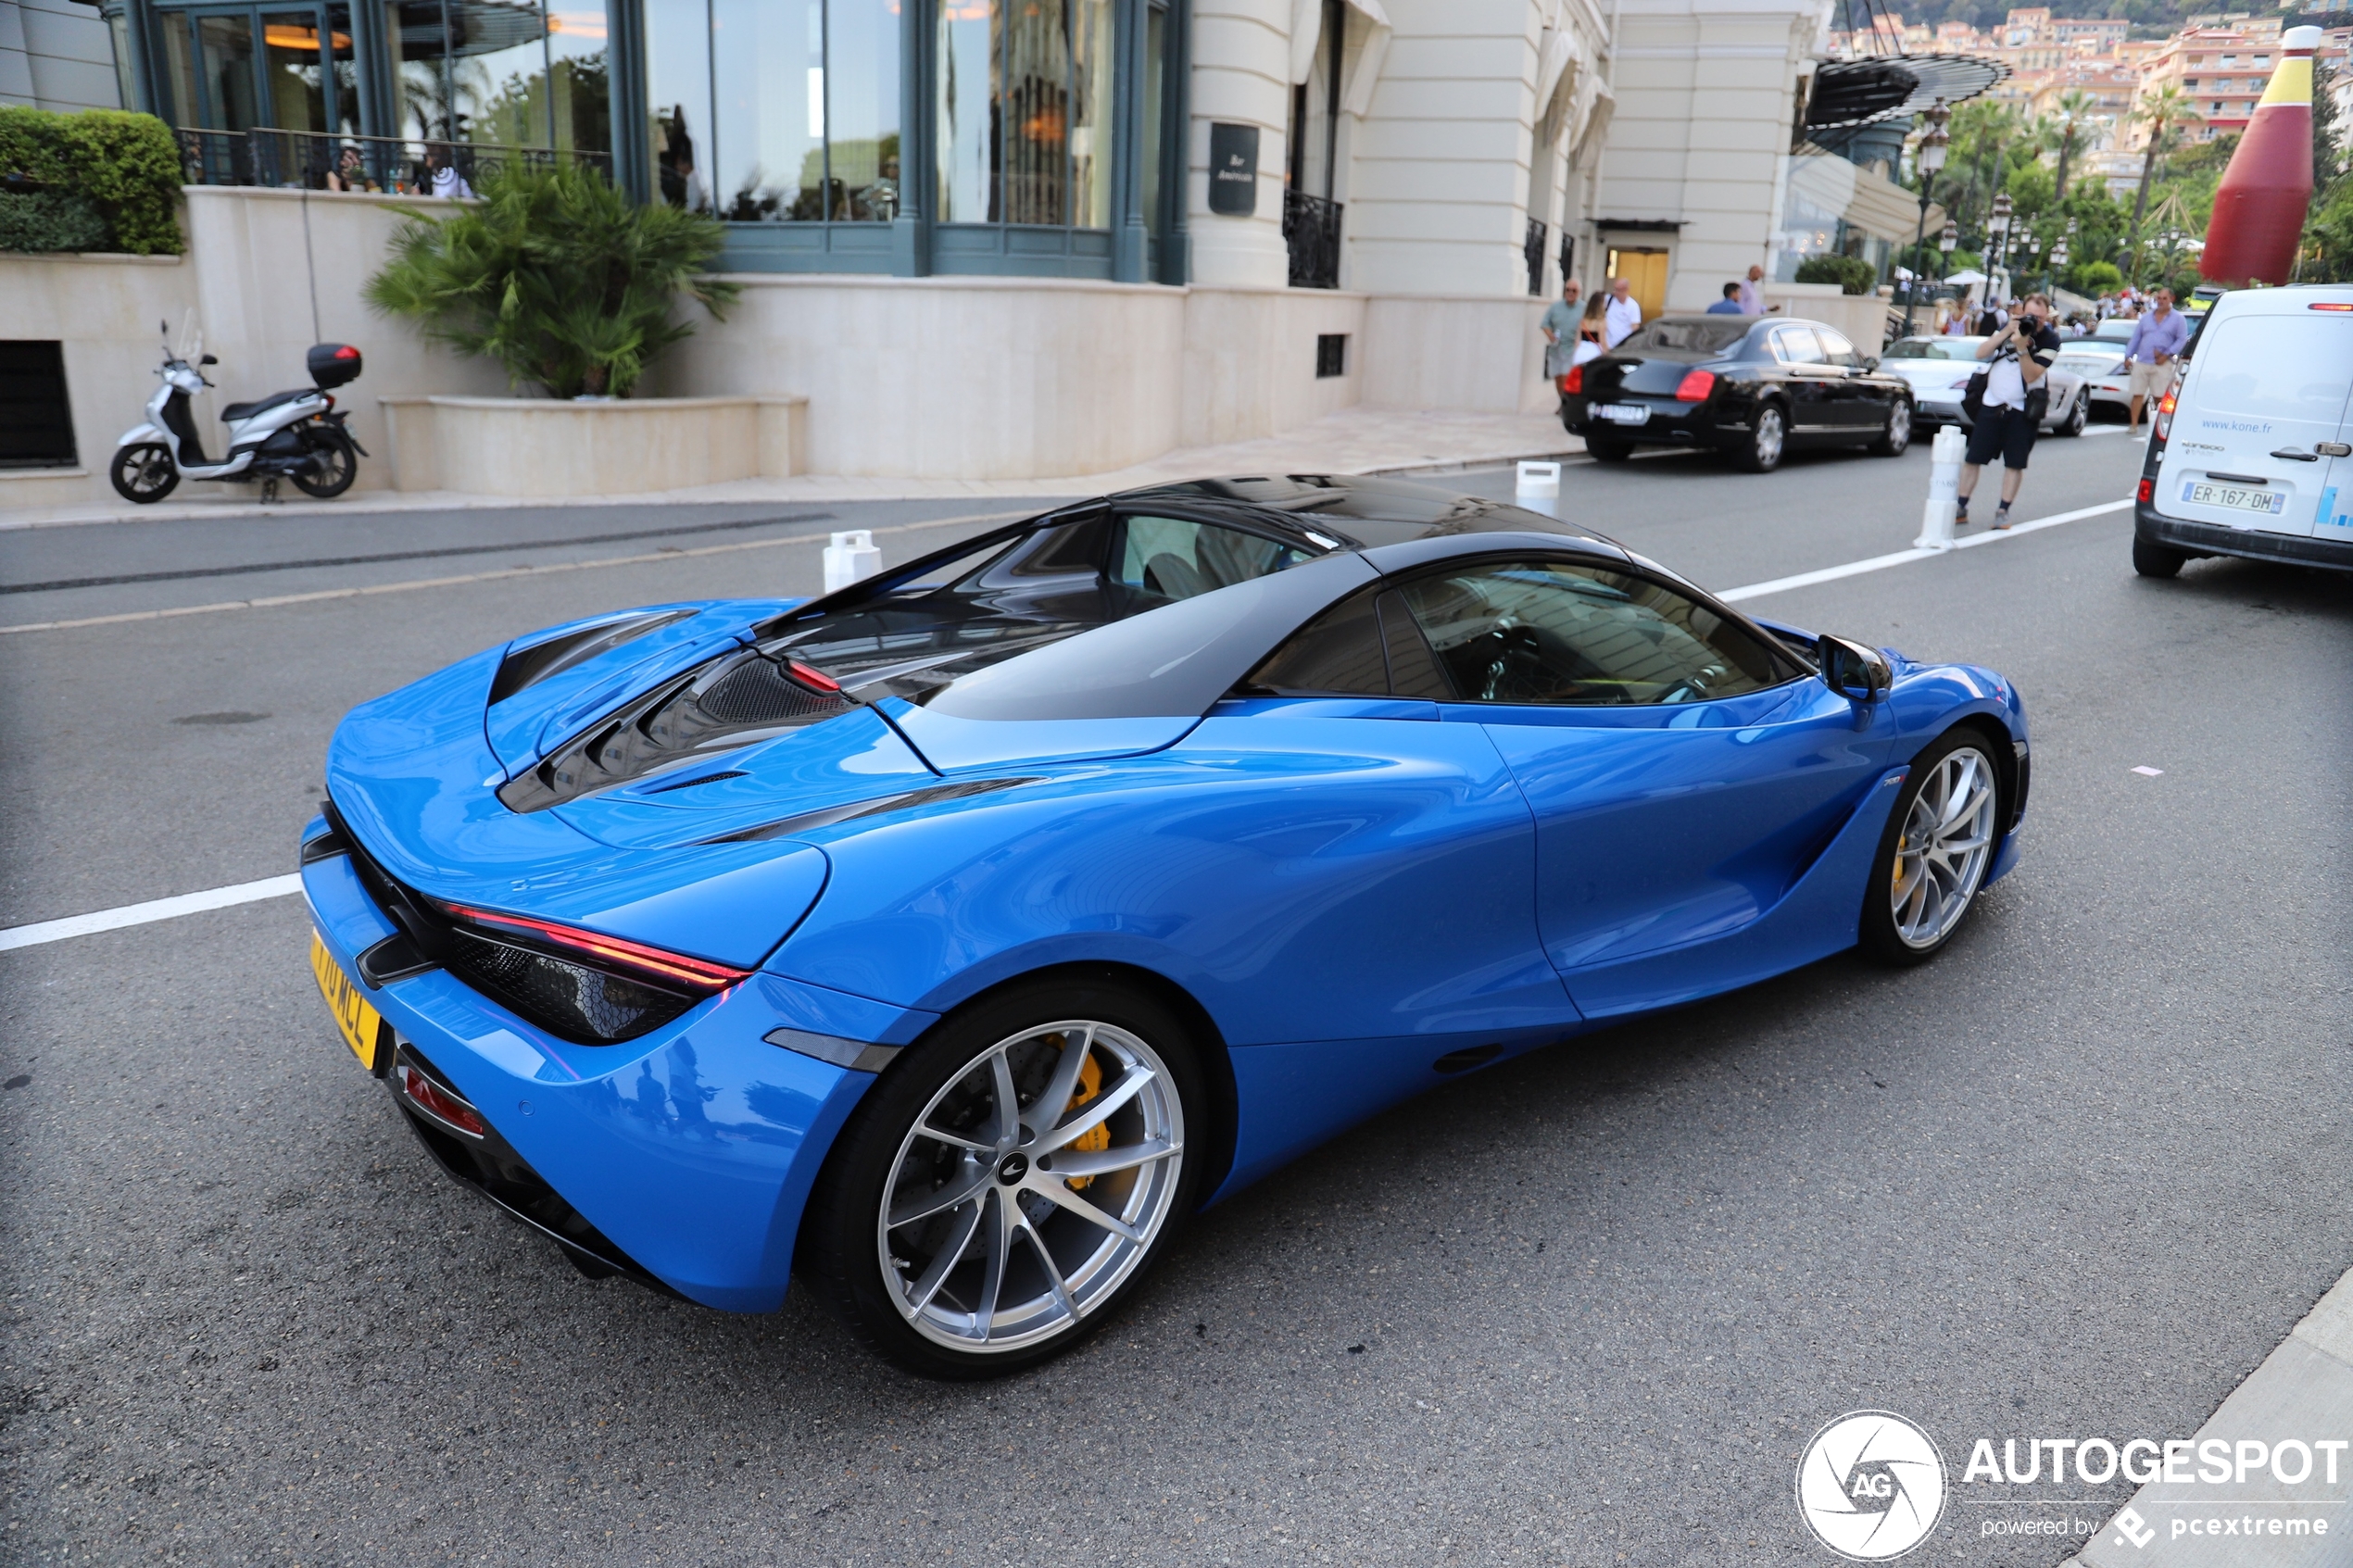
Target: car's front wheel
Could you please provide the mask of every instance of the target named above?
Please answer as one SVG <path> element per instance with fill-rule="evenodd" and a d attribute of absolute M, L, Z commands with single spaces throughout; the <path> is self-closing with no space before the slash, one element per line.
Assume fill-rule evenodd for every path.
<path fill-rule="evenodd" d="M 1907 449 L 1912 438 L 1914 426 L 1912 406 L 1908 400 L 1899 397 L 1892 404 L 1881 434 L 1870 445 L 1869 451 L 1875 455 L 1892 457 L 1900 456 Z"/>
<path fill-rule="evenodd" d="M 948 1021 L 891 1065 L 844 1125 L 806 1210 L 802 1274 L 848 1326 L 878 1353 L 916 1374 L 957 1380 L 1000 1375 L 1058 1355 L 1090 1333 L 1166 1248 L 1197 1203 L 1200 1160 L 1188 1149 L 1189 1130 L 1200 1131 L 1206 1108 L 1196 1048 L 1181 1022 L 1151 999 L 1098 981 L 1023 986 Z"/>
<path fill-rule="evenodd" d="M 1931 745 L 1913 761 L 1875 859 L 1860 921 L 1861 944 L 1868 954 L 1888 963 L 1909 965 L 1929 960 L 1953 937 L 1981 888 L 2001 834 L 2002 793 L 1989 741 L 1976 730 L 1951 730 Z"/>
<path fill-rule="evenodd" d="M 2067 414 L 2054 425 L 2053 434 L 2063 437 L 2077 437 L 2082 435 L 2088 422 L 2088 393 L 2079 390 Z"/>

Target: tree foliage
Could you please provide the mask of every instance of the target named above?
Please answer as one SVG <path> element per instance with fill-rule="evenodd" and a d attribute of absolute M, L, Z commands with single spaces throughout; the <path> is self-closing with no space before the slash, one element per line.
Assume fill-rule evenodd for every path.
<path fill-rule="evenodd" d="M 1870 262 L 1860 257 L 1831 254 L 1809 256 L 1798 264 L 1793 281 L 1802 283 L 1838 283 L 1845 295 L 1869 294 L 1878 284 L 1878 271 Z"/>
<path fill-rule="evenodd" d="M 673 312 L 682 294 L 719 319 L 738 291 L 702 270 L 724 245 L 724 230 L 714 220 L 661 204 L 636 206 L 595 170 L 578 164 L 533 169 L 515 159 L 480 181 L 480 203 L 448 218 L 411 217 L 396 234 L 387 264 L 368 282 L 365 297 L 381 313 L 410 320 L 424 336 L 467 356 L 496 359 L 515 385 L 535 384 L 555 396 L 628 395 L 659 353 L 691 334 L 692 324 Z"/>
<path fill-rule="evenodd" d="M 168 125 L 152 116 L 95 108 L 71 114 L 8 105 L 0 108 L 0 181 L 16 194 L 61 194 L 88 204 L 105 222 L 106 237 L 91 248 L 143 255 L 178 255 L 184 249 L 176 207 L 182 170 L 180 150 Z M 41 209 L 44 214 L 64 210 L 53 202 Z"/>

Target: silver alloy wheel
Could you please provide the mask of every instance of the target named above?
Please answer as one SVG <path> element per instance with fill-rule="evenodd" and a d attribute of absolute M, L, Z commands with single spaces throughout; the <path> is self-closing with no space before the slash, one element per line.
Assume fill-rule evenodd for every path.
<path fill-rule="evenodd" d="M 1780 457 L 1785 438 L 1784 421 L 1779 409 L 1768 406 L 1758 411 L 1754 437 L 1754 451 L 1759 467 L 1769 468 L 1777 464 Z"/>
<path fill-rule="evenodd" d="M 931 1098 L 901 1143 L 886 1183 L 875 1231 L 879 1263 L 894 1304 L 918 1334 L 944 1347 L 969 1352 L 1013 1351 L 1066 1330 L 1107 1299 L 1146 1257 L 1170 1212 L 1182 1168 L 1184 1131 L 1181 1098 L 1166 1064 L 1142 1037 L 1106 1022 L 1073 1019 L 1027 1029 L 982 1051 Z"/>
<path fill-rule="evenodd" d="M 1910 404 L 1898 397 L 1891 410 L 1885 439 L 1892 453 L 1899 454 L 1907 448 L 1911 437 L 1913 418 Z"/>
<path fill-rule="evenodd" d="M 1916 950 L 1932 947 L 1948 935 L 1967 909 L 1982 878 L 1994 841 L 1996 796 L 1992 762 L 1982 752 L 1966 745 L 1943 758 L 1914 797 L 1896 847 L 1891 892 L 1894 922 L 1899 938 Z"/>

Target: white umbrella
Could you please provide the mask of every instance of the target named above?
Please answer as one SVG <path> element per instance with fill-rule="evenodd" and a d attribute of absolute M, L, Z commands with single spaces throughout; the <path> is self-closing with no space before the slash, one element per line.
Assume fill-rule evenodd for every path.
<path fill-rule="evenodd" d="M 1948 275 L 1945 279 L 1945 282 L 1971 285 L 1991 281 L 1987 273 L 1974 270 L 1966 270 Z"/>

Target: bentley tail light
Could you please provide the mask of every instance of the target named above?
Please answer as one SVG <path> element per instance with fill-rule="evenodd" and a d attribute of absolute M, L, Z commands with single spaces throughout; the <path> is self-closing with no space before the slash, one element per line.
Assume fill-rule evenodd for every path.
<path fill-rule="evenodd" d="M 1563 395 L 1574 395 L 1582 393 L 1582 378 L 1583 367 L 1579 365 L 1571 367 L 1560 379 L 1560 390 Z"/>
<path fill-rule="evenodd" d="M 1677 400 L 1683 402 L 1704 402 L 1711 395 L 1717 378 L 1714 372 L 1696 369 L 1690 371 L 1681 379 L 1675 395 Z"/>

